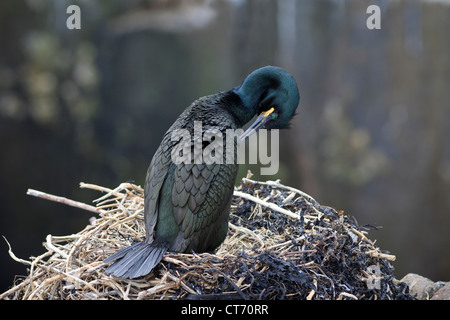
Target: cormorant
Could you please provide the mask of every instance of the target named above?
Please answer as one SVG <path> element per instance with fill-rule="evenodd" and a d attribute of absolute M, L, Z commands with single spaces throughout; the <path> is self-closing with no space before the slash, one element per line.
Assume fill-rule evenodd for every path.
<path fill-rule="evenodd" d="M 203 134 L 212 130 L 226 135 L 226 129 L 240 129 L 255 116 L 259 115 L 256 120 L 240 138 L 244 139 L 262 127 L 269 129 L 287 127 L 297 108 L 300 98 L 296 82 L 292 76 L 282 68 L 267 65 L 250 73 L 241 85 L 227 91 L 199 98 L 187 107 L 165 134 L 148 168 L 144 189 L 144 215 L 146 231 L 146 237 L 144 241 L 136 243 L 108 257 L 104 263 L 115 262 L 106 269 L 106 273 L 123 278 L 135 278 L 147 275 L 160 261 L 167 250 L 177 252 L 205 252 L 214 250 L 223 242 L 227 234 L 229 213 L 238 166 L 235 160 L 226 164 L 224 151 L 222 162 L 210 163 L 199 157 L 211 141 L 204 141 Z M 196 137 L 195 132 L 197 124 L 201 124 L 202 137 Z M 173 157 L 182 155 L 189 161 L 175 162 Z M 193 147 L 193 152 L 183 153 L 182 140 L 185 147 Z M 232 151 L 236 154 L 237 140 L 233 139 Z M 179 132 L 189 133 L 189 138 L 187 142 Z M 224 150 L 228 146 L 223 138 Z"/>

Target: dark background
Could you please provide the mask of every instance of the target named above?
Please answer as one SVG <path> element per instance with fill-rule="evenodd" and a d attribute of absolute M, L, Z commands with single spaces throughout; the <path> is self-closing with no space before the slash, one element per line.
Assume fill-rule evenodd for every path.
<path fill-rule="evenodd" d="M 432 1 L 232 0 L 200 1 L 152 0 L 65 1 L 61 0 L 5 0 L 0 2 L 0 232 L 7 238 L 17 256 L 25 259 L 43 253 L 42 243 L 47 234 L 62 235 L 79 232 L 94 214 L 26 195 L 27 188 L 32 188 L 87 203 L 99 197 L 98 192 L 78 188 L 81 181 L 113 188 L 129 179 L 142 186 L 147 167 L 164 133 L 185 107 L 198 97 L 229 89 L 239 84 L 250 71 L 265 65 L 278 65 L 290 71 L 298 81 L 301 95 L 300 108 L 291 130 L 280 132 L 281 167 L 278 175 L 261 179 L 276 179 L 307 192 L 322 204 L 331 206 L 355 217 L 359 223 L 381 225 L 382 229 L 368 234 L 379 246 L 397 256 L 395 276 L 399 278 L 412 271 L 435 280 L 450 280 L 450 142 L 450 1 Z M 6 243 L 0 238 L 0 292 L 12 285 L 15 275 L 26 275 L 26 267 L 9 258 Z M 381 7 L 381 30 L 368 30 L 366 8 L 373 3 Z M 81 30 L 68 30 L 66 9 L 72 3 L 81 7 Z M 247 168 L 243 166 L 238 179 L 244 176 Z"/>

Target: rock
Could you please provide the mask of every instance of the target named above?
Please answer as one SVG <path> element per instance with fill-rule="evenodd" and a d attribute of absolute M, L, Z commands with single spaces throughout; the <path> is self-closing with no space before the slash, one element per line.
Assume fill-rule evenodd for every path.
<path fill-rule="evenodd" d="M 410 294 L 417 297 L 415 298 L 421 300 L 428 300 L 433 294 L 435 292 L 441 288 L 441 283 L 436 283 L 425 277 L 412 273 L 408 273 L 404 278 L 399 281 L 404 282 L 409 286 Z"/>
<path fill-rule="evenodd" d="M 441 288 L 435 292 L 431 298 L 431 300 L 450 300 L 450 282 L 446 282 Z"/>

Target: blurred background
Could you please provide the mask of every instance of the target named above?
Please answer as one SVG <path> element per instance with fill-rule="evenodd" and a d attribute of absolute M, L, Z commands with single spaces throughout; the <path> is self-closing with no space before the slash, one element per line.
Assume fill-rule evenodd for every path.
<path fill-rule="evenodd" d="M 25 195 L 27 189 L 32 188 L 87 203 L 101 196 L 98 192 L 79 188 L 79 181 L 113 188 L 128 180 L 143 185 L 147 168 L 163 134 L 185 107 L 198 97 L 229 89 L 239 84 L 250 71 L 265 65 L 281 66 L 293 74 L 299 85 L 301 96 L 300 107 L 290 130 L 280 131 L 280 172 L 275 176 L 261 179 L 276 179 L 307 192 L 322 204 L 334 207 L 356 218 L 359 223 L 383 226 L 380 230 L 370 231 L 369 237 L 376 240 L 379 247 L 396 255 L 394 275 L 399 279 L 409 272 L 415 272 L 434 280 L 450 281 L 450 1 L 400 0 L 395 1 L 327 0 L 119 0 L 97 1 L 35 0 L 2 0 L 0 6 L 0 234 L 7 238 L 17 256 L 25 259 L 42 253 L 46 234 L 61 235 L 76 233 L 85 227 L 93 213 Z M 15 275 L 26 275 L 26 267 L 9 258 L 6 242 L 0 239 L 0 292 L 12 285 Z M 381 30 L 370 30 L 366 27 L 367 7 L 374 4 L 381 8 Z M 68 30 L 66 9 L 73 3 L 81 8 L 81 30 Z M 245 176 L 247 168 L 243 166 L 238 178 Z"/>

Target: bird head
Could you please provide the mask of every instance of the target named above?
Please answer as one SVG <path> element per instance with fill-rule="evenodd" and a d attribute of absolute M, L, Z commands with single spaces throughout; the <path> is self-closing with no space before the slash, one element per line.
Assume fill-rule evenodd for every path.
<path fill-rule="evenodd" d="M 258 115 L 256 119 L 240 138 L 243 140 L 261 128 L 272 129 L 280 129 L 289 127 L 289 123 L 295 114 L 299 101 L 300 97 L 295 79 L 286 71 L 282 68 L 270 66 L 266 66 L 250 73 L 240 86 L 235 88 L 234 91 L 240 98 L 243 104 L 243 108 L 240 113 L 244 123 L 248 122 L 256 115 Z"/>

